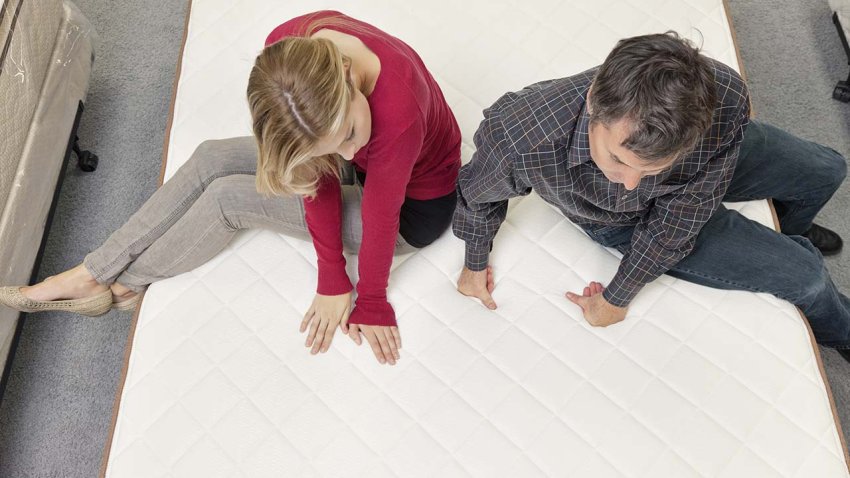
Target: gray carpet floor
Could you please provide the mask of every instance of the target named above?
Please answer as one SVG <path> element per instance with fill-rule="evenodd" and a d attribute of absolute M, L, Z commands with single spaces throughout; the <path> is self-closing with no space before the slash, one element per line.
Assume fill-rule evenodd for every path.
<path fill-rule="evenodd" d="M 99 171 L 90 175 L 69 168 L 40 272 L 42 278 L 73 266 L 117 228 L 156 189 L 161 151 L 186 6 L 184 0 L 117 2 L 98 0 L 74 0 L 99 31 L 102 41 L 80 130 L 83 145 L 101 156 Z M 124 349 L 130 327 L 130 315 L 112 312 L 102 318 L 88 319 L 62 313 L 27 317 L 6 392 L 0 405 L 0 477 L 96 477 L 109 430 L 113 400 L 120 376 Z M 850 105 L 838 103 L 829 97 L 836 80 L 845 78 L 849 69 L 830 19 L 826 0 L 812 2 L 732 0 L 731 10 L 758 117 L 804 137 L 826 144 L 848 156 L 850 152 Z M 850 432 L 850 366 L 832 350 L 823 350 L 824 362 L 844 427 Z M 850 240 L 850 181 L 825 208 L 819 220 Z M 850 293 L 850 251 L 826 261 L 839 288 Z"/>
<path fill-rule="evenodd" d="M 100 165 L 95 173 L 83 173 L 72 164 L 68 169 L 40 271 L 42 278 L 78 264 L 85 255 L 108 237 L 154 192 L 158 184 L 159 167 L 177 60 L 182 39 L 187 2 L 183 0 L 135 0 L 131 1 L 73 0 L 94 26 L 101 39 L 79 135 L 82 147 L 100 155 Z M 124 350 L 131 324 L 131 315 L 113 312 L 96 319 L 57 313 L 34 315 L 26 319 L 7 389 L 0 407 L 0 478 L 96 477 L 109 430 L 114 396 L 122 368 Z"/>

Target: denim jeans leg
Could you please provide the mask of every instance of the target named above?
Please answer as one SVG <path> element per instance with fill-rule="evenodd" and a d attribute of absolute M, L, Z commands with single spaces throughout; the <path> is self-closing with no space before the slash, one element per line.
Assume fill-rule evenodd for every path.
<path fill-rule="evenodd" d="M 768 293 L 792 303 L 803 311 L 818 342 L 823 345 L 839 348 L 850 348 L 850 301 L 834 284 L 818 250 L 804 237 L 781 234 L 722 206 L 699 233 L 693 251 L 669 271 L 669 275 L 695 283 L 726 290 L 745 290 Z"/>
<path fill-rule="evenodd" d="M 768 124 L 752 121 L 746 129 L 734 175 L 723 201 L 732 202 L 771 198 L 775 206 L 783 234 L 802 235 L 810 228 L 815 217 L 836 191 L 846 176 L 847 166 L 844 157 L 830 148 L 800 138 Z"/>
<path fill-rule="evenodd" d="M 826 346 L 850 349 L 850 299 L 839 291 L 833 282 L 818 250 L 804 237 L 781 234 L 745 217 L 739 213 L 721 206 L 699 233 L 692 253 L 666 273 L 671 276 L 694 283 L 723 290 L 743 290 L 768 293 L 792 303 L 803 311 L 819 343 Z M 624 254 L 629 250 L 633 226 L 599 226 L 583 228 L 592 239 L 603 246 L 616 248 Z"/>

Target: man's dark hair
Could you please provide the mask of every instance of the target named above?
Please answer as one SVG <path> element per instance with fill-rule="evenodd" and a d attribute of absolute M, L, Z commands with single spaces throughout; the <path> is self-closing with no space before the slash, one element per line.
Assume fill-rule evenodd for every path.
<path fill-rule="evenodd" d="M 662 34 L 645 35 L 620 40 L 601 66 L 593 80 L 589 104 L 591 122 L 608 126 L 624 118 L 631 123 L 632 131 L 622 145 L 643 160 L 649 162 L 683 156 L 691 151 L 711 126 L 716 99 L 714 69 L 710 62 L 692 43 L 672 31 Z"/>

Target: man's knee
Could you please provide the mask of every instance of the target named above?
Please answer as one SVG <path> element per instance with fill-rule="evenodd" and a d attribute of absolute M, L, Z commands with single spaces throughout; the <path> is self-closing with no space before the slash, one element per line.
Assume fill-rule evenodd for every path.
<path fill-rule="evenodd" d="M 793 265 L 792 269 L 798 285 L 797 298 L 796 296 L 792 302 L 799 306 L 807 306 L 812 304 L 822 293 L 827 287 L 830 280 L 827 269 L 824 266 L 820 253 L 807 238 L 800 236 L 787 236 L 796 242 L 808 252 L 799 259 L 794 257 L 787 261 Z"/>
<path fill-rule="evenodd" d="M 824 166 L 825 172 L 832 183 L 836 188 L 842 184 L 847 174 L 847 162 L 843 155 L 832 149 L 824 146 L 825 153 Z"/>
<path fill-rule="evenodd" d="M 805 306 L 810 305 L 815 302 L 820 295 L 824 292 L 828 284 L 828 277 L 826 271 L 821 268 L 820 270 L 807 272 L 805 270 L 801 276 L 801 294 L 800 299 L 796 305 L 801 306 Z"/>

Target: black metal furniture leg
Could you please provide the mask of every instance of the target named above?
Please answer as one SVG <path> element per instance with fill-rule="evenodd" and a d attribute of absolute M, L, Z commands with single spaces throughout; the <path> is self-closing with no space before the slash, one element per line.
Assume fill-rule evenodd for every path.
<path fill-rule="evenodd" d="M 839 81 L 833 91 L 833 98 L 846 103 L 850 101 L 850 75 L 848 75 L 848 79 L 845 81 Z M 850 64 L 850 47 L 839 19 L 837 13 L 833 13 L 832 20 L 836 27 L 843 47 L 848 59 L 848 64 Z"/>
<path fill-rule="evenodd" d="M 72 148 L 78 159 L 78 165 L 81 170 L 85 172 L 92 172 L 96 170 L 99 160 L 98 156 L 87 150 L 81 150 L 79 146 L 79 139 L 75 134 L 75 137 Z"/>

